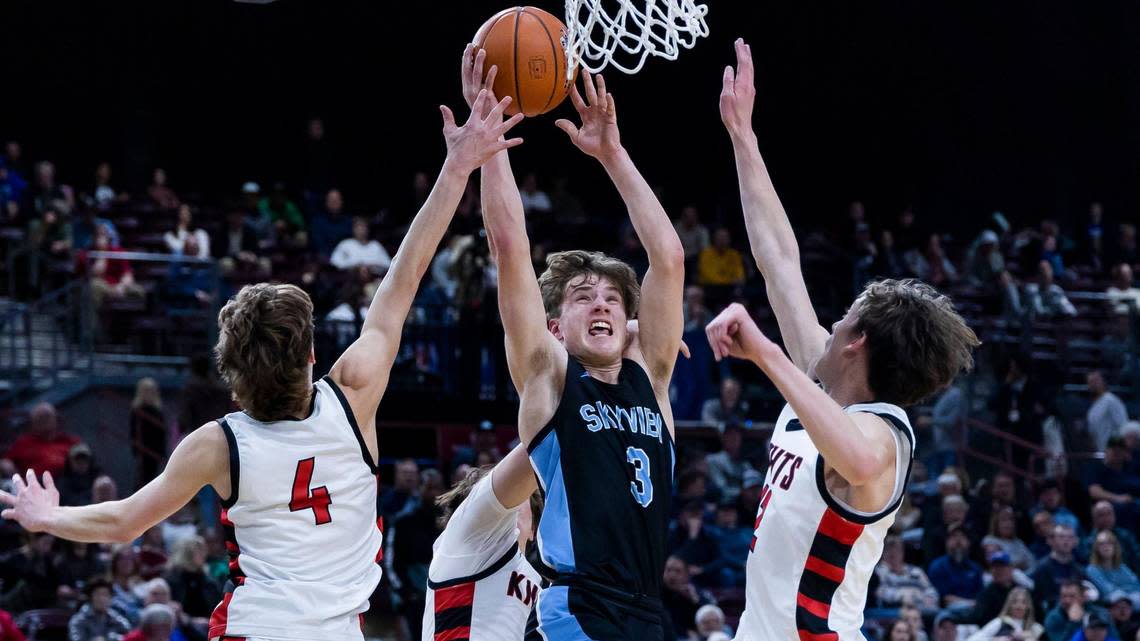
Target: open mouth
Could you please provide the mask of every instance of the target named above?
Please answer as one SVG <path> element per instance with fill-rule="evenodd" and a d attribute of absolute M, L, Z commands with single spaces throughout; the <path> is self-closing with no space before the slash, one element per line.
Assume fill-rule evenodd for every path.
<path fill-rule="evenodd" d="M 592 336 L 606 335 L 611 336 L 614 334 L 610 322 L 598 320 L 590 324 L 589 333 Z"/>

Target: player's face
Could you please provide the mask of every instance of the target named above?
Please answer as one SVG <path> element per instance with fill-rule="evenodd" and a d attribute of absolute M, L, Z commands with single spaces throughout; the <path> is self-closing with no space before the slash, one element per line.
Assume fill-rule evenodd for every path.
<path fill-rule="evenodd" d="M 808 376 L 813 376 L 821 382 L 826 390 L 830 382 L 840 380 L 845 368 L 845 360 L 854 354 L 852 350 L 843 351 L 861 336 L 856 329 L 858 321 L 858 314 L 861 304 L 861 299 L 857 299 L 849 309 L 843 318 L 832 326 L 832 332 L 826 342 L 824 351 L 817 360 L 809 369 Z"/>
<path fill-rule="evenodd" d="M 551 321 L 551 329 L 572 356 L 589 364 L 606 365 L 620 362 L 627 338 L 626 324 L 627 320 L 620 289 L 609 279 L 590 274 L 571 280 L 567 285 L 562 304 L 560 318 Z"/>

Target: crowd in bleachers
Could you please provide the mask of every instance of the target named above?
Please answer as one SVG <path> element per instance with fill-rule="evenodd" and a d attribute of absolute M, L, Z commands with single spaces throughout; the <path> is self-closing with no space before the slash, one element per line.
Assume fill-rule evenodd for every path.
<path fill-rule="evenodd" d="M 1034 220 L 1018 226 L 999 213 L 980 223 L 972 240 L 954 237 L 912 209 L 874 219 L 855 201 L 836 226 L 799 230 L 807 279 L 826 320 L 874 277 L 918 277 L 950 293 L 987 344 L 980 371 L 911 413 L 919 434 L 919 460 L 867 600 L 867 633 L 880 639 L 1138 640 L 1140 545 L 1140 424 L 1128 420 L 1137 413 L 1136 312 L 1140 297 L 1132 272 L 1139 263 L 1134 224 L 1109 217 L 1097 203 L 1071 221 Z M 428 194 L 429 176 L 417 172 L 407 190 L 381 209 L 365 210 L 338 189 L 325 167 L 321 121 L 311 122 L 304 185 L 244 183 L 227 195 L 182 194 L 176 177 L 156 168 L 146 189 L 124 194 L 107 162 L 99 164 L 90 183 L 62 184 L 50 162 L 27 163 L 19 143 L 9 142 L 0 161 L 0 218 L 6 265 L 20 274 L 12 297 L 32 298 L 75 279 L 88 279 L 102 344 L 133 350 L 144 327 L 161 327 L 175 308 L 206 324 L 218 303 L 242 284 L 267 279 L 295 282 L 310 293 L 333 353 L 349 341 L 413 214 Z M 707 426 L 700 439 L 682 429 L 663 599 L 678 639 L 729 639 L 743 603 L 744 570 L 768 460 L 764 422 L 774 419 L 783 401 L 753 368 L 713 363 L 702 328 L 725 304 L 742 300 L 769 332 L 777 333 L 735 214 L 683 205 L 675 222 L 686 255 L 685 338 L 693 356 L 679 361 L 673 383 L 674 417 Z M 216 498 L 206 491 L 198 501 L 129 545 L 77 545 L 0 526 L 0 610 L 11 612 L 26 632 L 65 622 L 73 640 L 200 638 L 226 575 L 227 555 L 218 535 Z M 406 339 L 398 367 L 451 382 L 450 394 L 509 399 L 495 308 L 495 273 L 481 228 L 477 183 L 472 181 L 409 319 L 409 324 L 458 327 L 458 341 L 443 346 L 433 334 Z M 378 509 L 386 524 L 385 578 L 373 606 L 398 622 L 391 634 L 403 640 L 418 637 L 431 544 L 439 530 L 435 498 L 473 466 L 495 463 L 507 445 L 487 422 L 473 428 L 470 441 L 422 460 L 398 461 L 380 494 Z M 579 245 L 608 250 L 644 274 L 647 260 L 631 227 L 587 212 L 566 181 L 525 174 L 520 183 L 537 270 L 550 252 Z M 154 381 L 140 381 L 131 412 L 121 423 L 138 463 L 129 476 L 141 483 L 154 476 L 181 435 L 227 411 L 228 403 L 205 358 L 196 358 L 176 410 L 164 406 Z M 52 471 L 68 505 L 112 500 L 120 490 L 81 440 L 62 429 L 54 407 L 39 404 L 0 461 L 4 477 L 28 468 Z M 963 424 L 977 418 L 1021 442 L 1003 466 L 974 469 L 965 453 L 994 454 L 997 439 L 972 437 Z M 163 263 L 115 258 L 120 252 L 145 252 L 183 258 Z M 11 618 L 0 614 L 0 640 L 20 639 Z"/>

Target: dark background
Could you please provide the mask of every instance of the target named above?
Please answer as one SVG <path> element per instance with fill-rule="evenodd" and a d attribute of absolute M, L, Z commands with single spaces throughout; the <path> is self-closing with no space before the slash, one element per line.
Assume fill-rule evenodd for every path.
<path fill-rule="evenodd" d="M 710 36 L 674 62 L 651 58 L 640 75 L 607 74 L 618 103 L 624 141 L 652 183 L 665 186 L 666 205 L 673 211 L 690 199 L 708 208 L 736 200 L 731 152 L 716 110 L 722 66 L 733 61 L 731 43 L 739 34 L 751 41 L 759 75 L 757 131 L 793 219 L 815 221 L 840 215 L 848 199 L 863 198 L 873 219 L 891 216 L 907 203 L 946 228 L 972 229 L 995 208 L 1017 220 L 1082 214 L 1091 198 L 1103 200 L 1110 219 L 1133 218 L 1140 196 L 1140 4 L 1129 1 L 1031 1 L 842 3 L 710 1 Z M 243 180 L 285 180 L 298 187 L 305 118 L 322 115 L 350 207 L 370 210 L 399 200 L 415 170 L 435 171 L 444 155 L 437 106 L 441 101 L 459 110 L 458 62 L 464 43 L 503 3 L 455 1 L 342 2 L 283 0 L 265 6 L 201 0 L 74 3 L 6 0 L 1 7 L 0 137 L 23 140 L 29 160 L 54 159 L 64 181 L 87 189 L 97 161 L 111 160 L 118 185 L 138 190 L 156 164 L 167 168 L 174 189 L 216 197 L 235 192 Z M 528 143 L 516 153 L 515 170 L 571 178 L 571 188 L 597 206 L 618 204 L 599 169 L 572 148 L 547 115 L 519 126 Z M 537 3 L 561 15 L 561 1 Z"/>

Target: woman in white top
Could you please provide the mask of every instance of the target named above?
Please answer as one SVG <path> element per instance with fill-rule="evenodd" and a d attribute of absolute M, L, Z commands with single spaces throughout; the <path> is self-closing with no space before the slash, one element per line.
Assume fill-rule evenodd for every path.
<path fill-rule="evenodd" d="M 210 258 L 210 239 L 208 233 L 200 228 L 196 229 L 192 228 L 193 212 L 189 204 L 181 204 L 178 210 L 178 222 L 175 230 L 164 234 L 164 240 L 171 253 L 182 255 L 188 238 L 193 238 L 197 249 L 193 257 L 200 258 Z"/>
<path fill-rule="evenodd" d="M 1033 604 L 1029 591 L 1022 587 L 1015 587 L 1010 592 L 999 616 L 988 623 L 968 638 L 967 641 L 1038 641 L 1044 634 L 1044 627 L 1035 621 Z"/>

